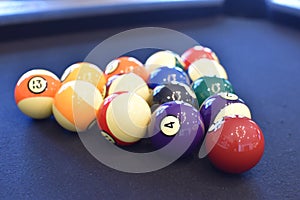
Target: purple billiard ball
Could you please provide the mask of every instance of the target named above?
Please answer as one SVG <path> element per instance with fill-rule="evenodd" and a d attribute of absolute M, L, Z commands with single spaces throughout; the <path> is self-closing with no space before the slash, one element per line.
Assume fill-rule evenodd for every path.
<path fill-rule="evenodd" d="M 154 89 L 156 86 L 164 84 L 167 84 L 174 81 L 183 83 L 189 85 L 190 85 L 190 80 L 187 74 L 181 68 L 177 67 L 160 67 L 151 72 L 147 82 L 149 88 Z"/>
<path fill-rule="evenodd" d="M 224 92 L 223 93 L 219 93 L 211 96 L 204 101 L 200 108 L 200 113 L 203 118 L 206 132 L 208 129 L 212 124 L 217 122 L 226 116 L 232 116 L 237 115 L 247 117 L 251 119 L 251 113 L 248 107 L 244 102 L 243 100 L 239 98 L 236 94 Z"/>
<path fill-rule="evenodd" d="M 200 146 L 203 140 L 204 136 L 204 126 L 202 118 L 198 110 L 191 105 L 187 103 L 180 101 L 170 101 L 172 102 L 167 102 L 161 105 L 156 109 L 152 115 L 150 123 L 148 127 L 148 134 L 151 138 L 152 143 L 156 149 L 161 150 L 164 155 L 171 156 L 177 156 L 177 158 L 191 154 L 196 148 Z"/>

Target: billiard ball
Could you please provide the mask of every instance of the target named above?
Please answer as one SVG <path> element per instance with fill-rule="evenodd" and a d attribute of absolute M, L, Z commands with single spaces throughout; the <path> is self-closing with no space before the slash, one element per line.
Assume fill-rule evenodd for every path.
<path fill-rule="evenodd" d="M 107 79 L 115 75 L 119 75 L 129 73 L 131 72 L 136 74 L 146 81 L 147 80 L 149 76 L 149 72 L 148 72 L 140 61 L 133 57 L 130 57 L 124 56 L 113 60 L 106 66 L 105 70 L 104 74 L 105 73 Z"/>
<path fill-rule="evenodd" d="M 153 54 L 146 60 L 145 65 L 146 70 L 150 73 L 154 70 L 158 68 L 166 66 L 169 67 L 178 67 L 184 69 L 185 65 L 180 56 L 177 54 L 171 51 L 167 50 L 163 51 L 159 51 Z"/>
<path fill-rule="evenodd" d="M 96 117 L 98 126 L 101 132 L 101 134 L 105 139 L 114 144 L 117 144 L 123 146 L 132 144 L 135 142 L 124 142 L 116 137 L 112 133 L 109 128 L 108 125 L 106 117 L 107 117 L 107 110 L 109 105 L 114 98 L 120 94 L 125 93 L 127 92 L 117 92 L 115 93 L 110 95 L 105 98 L 100 107 L 97 113 Z M 110 118 L 109 120 L 111 120 Z"/>
<path fill-rule="evenodd" d="M 97 66 L 91 63 L 85 62 L 80 62 L 74 64 L 70 66 L 66 69 L 61 77 L 62 84 L 64 84 L 68 82 L 77 80 L 86 81 L 96 86 L 104 98 L 106 94 L 106 83 L 107 81 L 105 76 L 101 69 Z"/>
<path fill-rule="evenodd" d="M 58 77 L 50 71 L 42 69 L 34 69 L 29 71 L 22 75 L 16 84 L 14 94 L 16 103 L 18 107 L 23 113 L 32 118 L 37 119 L 43 119 L 49 117 L 52 113 L 52 108 L 53 98 L 60 87 L 61 83 Z"/>
<path fill-rule="evenodd" d="M 190 80 L 188 76 L 181 68 L 175 67 L 160 67 L 162 68 L 158 68 L 151 72 L 149 78 L 147 82 L 149 87 L 149 88 L 153 89 L 157 86 L 162 84 L 166 84 L 171 82 L 174 81 L 180 82 L 188 85 L 190 84 Z"/>
<path fill-rule="evenodd" d="M 150 123 L 148 127 L 148 135 L 154 147 L 163 155 L 180 158 L 178 157 L 189 155 L 197 148 L 200 146 L 204 136 L 204 127 L 203 123 L 202 118 L 198 110 L 191 105 L 181 101 L 170 101 L 172 102 L 167 102 L 159 106 L 152 114 Z"/>
<path fill-rule="evenodd" d="M 192 63 L 191 64 L 188 69 L 188 74 L 192 81 L 196 81 L 195 80 L 204 76 L 215 76 L 221 78 L 228 79 L 227 73 L 226 72 L 223 66 L 216 61 L 215 60 L 211 60 L 206 58 L 202 58 Z"/>
<path fill-rule="evenodd" d="M 197 45 L 185 51 L 181 56 L 182 60 L 185 64 L 185 70 L 188 70 L 189 66 L 196 61 L 200 59 L 206 58 L 208 59 L 217 61 L 219 64 L 219 60 L 215 53 L 209 48 L 208 47 L 204 47 L 199 45 Z"/>
<path fill-rule="evenodd" d="M 231 83 L 227 80 L 222 78 L 214 77 L 202 77 L 193 82 L 192 86 L 191 86 L 197 97 L 198 103 L 200 107 L 204 101 L 210 96 L 221 92 L 226 92 L 233 93 L 233 88 Z"/>
<path fill-rule="evenodd" d="M 171 82 L 167 84 L 160 85 L 154 88 L 153 93 L 153 97 L 152 106 L 153 108 L 157 107 L 162 104 L 171 101 L 182 101 L 190 104 L 196 108 L 197 109 L 199 109 L 197 98 L 194 92 L 188 85 L 178 82 Z"/>
<path fill-rule="evenodd" d="M 264 150 L 264 137 L 262 131 L 256 123 L 250 119 L 245 117 L 233 116 L 235 117 L 227 117 L 223 118 L 219 121 L 210 127 L 205 139 L 205 147 L 208 154 L 208 158 L 215 167 L 225 172 L 230 173 L 242 173 L 252 168 L 259 162 L 262 157 Z"/>
<path fill-rule="evenodd" d="M 237 115 L 247 117 L 251 119 L 251 114 L 250 110 L 243 100 L 239 98 L 236 94 L 226 92 L 222 92 L 211 96 L 206 99 L 201 106 L 200 111 L 204 121 L 205 129 L 208 130 L 209 126 L 213 123 L 215 123 L 223 118 L 223 117 L 228 116 Z"/>
<path fill-rule="evenodd" d="M 97 117 L 98 126 L 102 130 L 102 134 L 105 138 L 114 143 L 121 146 L 133 144 L 145 136 L 148 125 L 151 117 L 151 113 L 150 108 L 146 101 L 141 97 L 135 93 L 125 92 L 118 92 L 112 94 L 105 99 L 98 110 Z"/>
<path fill-rule="evenodd" d="M 106 88 L 107 91 L 106 96 L 109 96 L 109 89 L 111 85 L 114 81 L 114 80 L 120 76 L 121 75 L 113 75 L 115 76 L 111 76 L 111 77 L 107 79 Z"/>
<path fill-rule="evenodd" d="M 92 84 L 86 81 L 76 80 L 78 81 L 70 81 L 62 85 L 56 94 L 54 98 L 53 107 L 52 106 L 54 116 L 56 120 L 61 126 L 67 130 L 75 132 L 77 131 L 81 132 L 87 130 L 89 126 L 93 123 L 96 117 L 96 113 L 100 106 L 103 100 L 103 98 L 99 90 Z"/>
<path fill-rule="evenodd" d="M 137 94 L 146 100 L 148 100 L 151 98 L 152 98 L 147 84 L 141 77 L 133 73 L 127 73 L 129 74 L 118 75 L 111 83 L 109 87 L 108 94 L 109 95 L 110 95 L 116 92 L 124 91 L 133 92 Z"/>

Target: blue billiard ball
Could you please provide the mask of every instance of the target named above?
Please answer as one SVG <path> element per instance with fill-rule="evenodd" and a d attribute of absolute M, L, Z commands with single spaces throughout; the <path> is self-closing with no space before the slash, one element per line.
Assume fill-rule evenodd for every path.
<path fill-rule="evenodd" d="M 151 72 L 149 78 L 147 82 L 149 87 L 152 89 L 153 89 L 157 86 L 162 84 L 166 84 L 171 82 L 174 81 L 180 82 L 185 84 L 190 85 L 190 80 L 188 76 L 181 68 L 175 67 L 160 67 L 162 68 L 158 68 Z"/>

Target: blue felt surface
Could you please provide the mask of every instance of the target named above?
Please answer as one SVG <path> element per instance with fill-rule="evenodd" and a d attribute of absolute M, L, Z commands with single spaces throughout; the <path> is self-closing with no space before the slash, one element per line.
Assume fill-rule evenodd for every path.
<path fill-rule="evenodd" d="M 299 83 L 300 33 L 299 29 L 272 23 L 264 19 L 251 19 L 220 16 L 208 18 L 197 18 L 193 17 L 167 21 L 161 20 L 140 21 L 135 24 L 123 22 L 123 26 L 104 26 L 99 22 L 93 29 L 42 35 L 14 40 L 1 41 L 0 46 L 1 93 L 0 122 L 0 199 L 252 199 L 300 199 L 299 185 L 300 179 L 299 162 L 300 140 L 298 115 L 300 115 L 299 96 Z M 216 52 L 227 71 L 230 79 L 237 93 L 250 107 L 255 121 L 260 125 L 265 135 L 265 153 L 260 163 L 252 170 L 240 176 L 227 175 L 214 169 L 206 159 L 200 160 L 195 157 L 190 157 L 180 160 L 161 170 L 145 174 L 129 174 L 116 171 L 105 166 L 92 157 L 81 143 L 77 135 L 68 134 L 52 119 L 40 121 L 31 120 L 22 114 L 15 105 L 13 95 L 14 86 L 21 74 L 33 67 L 44 67 L 60 75 L 66 67 L 75 62 L 83 60 L 90 50 L 106 38 L 125 30 L 143 26 L 155 26 L 171 28 L 186 34 L 202 44 L 210 47 Z M 148 54 L 138 53 L 137 56 L 144 62 Z M 64 29 L 69 29 L 67 21 Z"/>

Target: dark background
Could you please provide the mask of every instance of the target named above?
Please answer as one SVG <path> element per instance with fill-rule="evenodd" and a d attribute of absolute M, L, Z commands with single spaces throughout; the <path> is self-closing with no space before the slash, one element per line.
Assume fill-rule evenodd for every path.
<path fill-rule="evenodd" d="M 299 104 L 300 46 L 299 18 L 288 14 L 269 11 L 264 1 L 257 1 L 245 7 L 226 0 L 224 7 L 213 7 L 181 9 L 170 9 L 133 13 L 94 16 L 1 26 L 0 31 L 1 38 L 0 47 L 1 84 L 0 131 L 0 199 L 207 199 L 299 199 L 300 189 L 299 122 L 300 108 Z M 196 155 L 181 159 L 161 170 L 143 174 L 128 174 L 106 167 L 89 154 L 82 144 L 78 136 L 64 131 L 53 119 L 41 120 L 32 120 L 21 113 L 15 104 L 13 93 L 16 82 L 23 73 L 32 68 L 46 68 L 60 76 L 66 67 L 73 63 L 80 61 L 99 43 L 109 37 L 122 31 L 142 26 L 153 26 L 170 28 L 188 35 L 200 43 L 213 49 L 226 69 L 237 94 L 246 101 L 252 112 L 253 118 L 261 127 L 265 136 L 265 152 L 263 158 L 255 168 L 241 175 L 231 175 L 220 172 L 212 167 L 207 159 L 199 160 Z M 143 62 L 151 53 L 147 52 L 135 54 Z M 249 12 L 249 6 L 256 8 L 258 12 Z M 250 1 L 240 1 L 244 4 Z"/>

